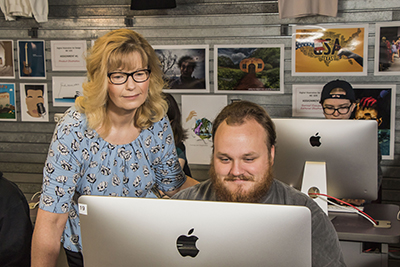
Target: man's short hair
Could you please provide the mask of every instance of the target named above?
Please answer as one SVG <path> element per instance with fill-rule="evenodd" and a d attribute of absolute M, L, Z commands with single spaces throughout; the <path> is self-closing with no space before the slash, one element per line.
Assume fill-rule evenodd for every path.
<path fill-rule="evenodd" d="M 355 96 L 355 94 L 353 88 L 350 83 L 346 81 L 337 79 L 329 82 L 324 86 L 322 92 L 321 91 L 320 105 L 321 103 L 322 105 L 325 100 L 330 98 L 335 99 L 347 99 L 351 101 L 352 104 L 356 101 Z M 337 94 L 336 95 L 335 90 L 344 92 L 346 94 Z"/>
<path fill-rule="evenodd" d="M 28 96 L 28 90 L 39 90 L 43 93 L 41 94 L 44 95 L 44 86 L 42 85 L 25 85 L 25 95 Z"/>
<path fill-rule="evenodd" d="M 188 65 L 193 67 L 193 69 L 196 68 L 197 64 L 195 60 L 194 60 L 192 56 L 186 55 L 187 56 L 183 56 L 179 59 L 178 64 L 179 68 L 180 68 L 183 62 L 188 61 L 189 61 L 190 64 Z"/>
<path fill-rule="evenodd" d="M 217 116 L 214 121 L 212 127 L 212 138 L 214 143 L 215 133 L 222 122 L 226 121 L 227 125 L 242 125 L 247 120 L 253 119 L 259 123 L 264 129 L 266 133 L 267 137 L 266 143 L 268 148 L 269 152 L 271 152 L 271 147 L 275 145 L 276 141 L 276 133 L 274 124 L 272 120 L 264 108 L 259 105 L 249 101 L 242 100 L 242 101 L 233 102 L 225 107 Z"/>

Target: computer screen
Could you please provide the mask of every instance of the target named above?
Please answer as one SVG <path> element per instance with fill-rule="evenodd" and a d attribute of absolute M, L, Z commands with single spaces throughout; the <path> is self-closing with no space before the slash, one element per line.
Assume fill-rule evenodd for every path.
<path fill-rule="evenodd" d="M 328 195 L 338 198 L 343 198 L 373 200 L 377 199 L 378 187 L 378 155 L 377 124 L 376 120 L 341 120 L 284 118 L 273 119 L 276 128 L 277 138 L 274 167 L 275 178 L 301 190 L 306 163 L 324 163 L 327 177 L 319 177 L 326 180 L 326 189 Z"/>
<path fill-rule="evenodd" d="M 80 196 L 79 201 L 83 259 L 85 267 L 134 266 L 232 266 L 295 266 L 310 267 L 312 263 L 311 234 L 311 211 L 304 206 L 276 205 L 203 201 L 100 196 Z"/>

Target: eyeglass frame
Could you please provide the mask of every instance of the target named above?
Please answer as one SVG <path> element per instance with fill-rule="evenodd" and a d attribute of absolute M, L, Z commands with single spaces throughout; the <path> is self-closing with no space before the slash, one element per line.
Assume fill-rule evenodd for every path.
<path fill-rule="evenodd" d="M 130 73 L 122 72 L 115 72 L 107 73 L 108 78 L 111 83 L 115 85 L 120 85 L 124 84 L 128 81 L 129 77 L 132 77 L 133 81 L 135 81 L 137 83 L 141 83 L 145 82 L 150 78 L 151 70 L 152 69 L 141 69 Z M 126 80 L 122 83 L 114 83 L 111 79 L 111 75 L 113 75 L 114 74 L 125 74 L 126 76 Z M 140 72 L 143 71 L 148 72 L 148 78 L 143 81 L 136 81 L 133 75 L 136 73 Z"/>
<path fill-rule="evenodd" d="M 348 114 L 352 105 L 345 107 L 333 108 L 323 107 L 323 110 L 324 114 L 329 115 L 333 115 L 335 112 L 336 111 L 339 113 L 337 114 L 344 115 Z M 330 114 L 326 113 L 325 110 L 326 109 L 330 109 L 334 111 Z M 347 109 L 347 112 L 346 113 L 342 113 L 338 110 L 340 109 Z"/>

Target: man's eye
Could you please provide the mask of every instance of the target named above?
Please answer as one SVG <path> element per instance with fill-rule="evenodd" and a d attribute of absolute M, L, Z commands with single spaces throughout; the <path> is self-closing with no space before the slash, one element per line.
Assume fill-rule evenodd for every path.
<path fill-rule="evenodd" d="M 254 158 L 245 158 L 246 163 L 247 162 L 251 162 L 254 161 Z"/>
<path fill-rule="evenodd" d="M 222 162 L 227 162 L 230 160 L 227 158 L 220 158 L 219 160 Z"/>

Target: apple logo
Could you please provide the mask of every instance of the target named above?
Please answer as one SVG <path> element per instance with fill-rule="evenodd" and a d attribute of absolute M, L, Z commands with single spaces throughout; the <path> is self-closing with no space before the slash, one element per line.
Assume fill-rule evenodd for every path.
<path fill-rule="evenodd" d="M 178 251 L 181 255 L 181 256 L 185 257 L 187 256 L 196 257 L 199 252 L 199 248 L 197 250 L 196 243 L 199 238 L 191 234 L 194 232 L 194 228 L 190 229 L 187 236 L 183 235 L 179 236 L 176 243 Z"/>
<path fill-rule="evenodd" d="M 309 140 L 311 145 L 311 146 L 316 147 L 314 146 L 319 147 L 321 144 L 320 139 L 321 137 L 317 134 L 319 134 L 318 132 L 313 136 L 311 136 Z"/>

